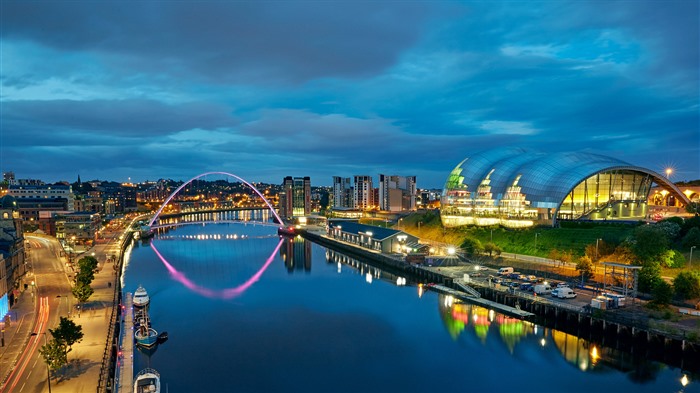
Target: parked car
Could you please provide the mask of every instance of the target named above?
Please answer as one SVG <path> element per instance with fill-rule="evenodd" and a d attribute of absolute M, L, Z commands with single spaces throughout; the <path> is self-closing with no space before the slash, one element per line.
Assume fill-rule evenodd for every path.
<path fill-rule="evenodd" d="M 534 286 L 534 290 L 535 294 L 540 295 L 550 294 L 552 290 L 551 286 L 548 284 L 539 284 Z"/>
<path fill-rule="evenodd" d="M 527 278 L 527 280 L 531 282 L 535 282 L 537 281 L 537 277 L 534 275 L 528 275 Z"/>
<path fill-rule="evenodd" d="M 578 295 L 570 288 L 566 287 L 562 287 L 555 290 L 558 294 L 556 296 L 561 299 L 570 298 L 574 298 Z"/>
<path fill-rule="evenodd" d="M 530 291 L 532 289 L 533 285 L 534 284 L 528 283 L 524 283 L 520 285 L 520 290 L 526 291 Z"/>
<path fill-rule="evenodd" d="M 561 282 L 557 284 L 557 288 L 569 288 L 569 284 L 565 282 Z"/>

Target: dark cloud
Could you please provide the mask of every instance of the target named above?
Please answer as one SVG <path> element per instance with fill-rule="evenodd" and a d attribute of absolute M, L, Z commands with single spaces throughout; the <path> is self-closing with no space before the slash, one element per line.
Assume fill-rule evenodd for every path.
<path fill-rule="evenodd" d="M 44 142 L 35 133 L 46 133 L 49 141 L 53 139 L 49 130 L 67 134 L 54 136 L 60 138 L 56 143 L 70 143 L 74 141 L 70 135 L 85 133 L 93 140 L 108 135 L 112 137 L 128 137 L 153 138 L 195 128 L 210 129 L 233 126 L 236 122 L 229 108 L 217 104 L 203 103 L 189 103 L 168 105 L 161 102 L 149 100 L 104 100 L 89 101 L 55 100 L 51 101 L 11 101 L 3 104 L 3 127 L 5 134 L 11 138 L 10 143 L 16 142 L 30 135 L 32 139 L 24 141 L 34 144 Z"/>
<path fill-rule="evenodd" d="M 109 56 L 113 65 L 132 72 L 141 71 L 179 76 L 194 74 L 197 78 L 214 82 L 264 83 L 271 81 L 301 82 L 314 78 L 334 76 L 355 77 L 375 74 L 395 63 L 401 51 L 417 42 L 435 7 L 419 2 L 387 3 L 343 2 L 198 2 L 191 1 L 103 2 L 4 1 L 2 14 L 3 36 L 10 40 L 30 40 L 59 50 L 98 53 Z"/>
<path fill-rule="evenodd" d="M 27 177 L 59 177 L 89 168 L 96 173 L 91 177 L 186 178 L 208 170 L 226 170 L 254 180 L 277 182 L 285 175 L 311 175 L 315 184 L 328 184 L 334 175 L 393 173 L 419 176 L 419 186 L 441 187 L 447 172 L 472 152 L 499 146 L 522 146 L 547 151 L 583 150 L 608 155 L 655 170 L 672 162 L 685 179 L 700 178 L 700 139 L 698 107 L 698 3 L 690 1 L 524 2 L 203 2 L 0 2 L 2 9 L 2 109 L 0 166 Z M 40 156 L 57 165 L 43 165 L 31 158 Z"/>

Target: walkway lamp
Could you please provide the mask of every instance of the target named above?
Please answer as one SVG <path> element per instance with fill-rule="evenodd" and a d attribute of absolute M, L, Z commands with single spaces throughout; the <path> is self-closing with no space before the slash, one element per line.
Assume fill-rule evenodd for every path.
<path fill-rule="evenodd" d="M 540 234 L 541 233 L 535 233 L 535 253 L 537 249 L 537 239 Z"/>
<path fill-rule="evenodd" d="M 597 262 L 598 258 L 598 254 L 599 256 L 598 251 L 599 241 L 603 239 L 599 238 L 597 238 L 596 241 L 596 252 L 595 257 Z"/>
<path fill-rule="evenodd" d="M 689 263 L 689 267 L 693 266 L 692 265 L 692 261 L 693 249 L 697 248 L 695 247 L 697 246 L 691 246 L 690 249 Z"/>

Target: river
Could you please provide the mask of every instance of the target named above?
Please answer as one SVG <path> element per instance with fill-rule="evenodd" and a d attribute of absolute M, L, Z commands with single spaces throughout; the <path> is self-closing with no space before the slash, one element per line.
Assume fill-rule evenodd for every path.
<path fill-rule="evenodd" d="M 148 366 L 160 371 L 164 392 L 424 392 L 449 391 L 494 392 L 582 392 L 611 391 L 658 392 L 699 391 L 696 376 L 669 366 L 596 345 L 567 334 L 508 317 L 480 307 L 463 304 L 362 263 L 299 238 L 279 240 L 273 227 L 229 223 L 181 226 L 156 235 L 151 241 L 136 243 L 127 256 L 123 278 L 125 291 L 133 292 L 140 283 L 151 295 L 150 314 L 155 330 L 168 332 L 169 340 L 150 353 L 135 352 L 135 373 Z"/>

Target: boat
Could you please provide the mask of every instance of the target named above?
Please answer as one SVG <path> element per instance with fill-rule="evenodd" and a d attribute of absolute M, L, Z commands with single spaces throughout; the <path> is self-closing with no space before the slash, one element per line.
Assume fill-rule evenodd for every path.
<path fill-rule="evenodd" d="M 151 347 L 157 344 L 158 340 L 158 332 L 154 329 L 150 327 L 150 319 L 147 312 L 143 312 L 143 322 L 139 324 L 139 325 L 134 334 L 136 341 L 136 345 L 143 347 Z"/>
<path fill-rule="evenodd" d="M 282 227 L 278 227 L 278 235 L 283 236 L 291 237 L 295 237 L 296 235 L 295 227 L 293 226 L 286 226 Z"/>
<path fill-rule="evenodd" d="M 159 333 L 157 340 L 158 344 L 160 344 L 166 342 L 168 339 L 168 334 L 166 331 Z"/>
<path fill-rule="evenodd" d="M 145 368 L 138 373 L 134 381 L 133 393 L 160 393 L 160 375 L 155 369 L 149 368 Z"/>
<path fill-rule="evenodd" d="M 140 285 L 134 293 L 133 300 L 133 306 L 136 308 L 143 308 L 147 307 L 150 301 L 148 294 L 144 288 Z"/>
<path fill-rule="evenodd" d="M 142 325 L 136 330 L 135 334 L 136 344 L 143 347 L 151 347 L 157 344 L 158 340 L 158 333 L 155 329 L 144 326 L 146 325 Z"/>

